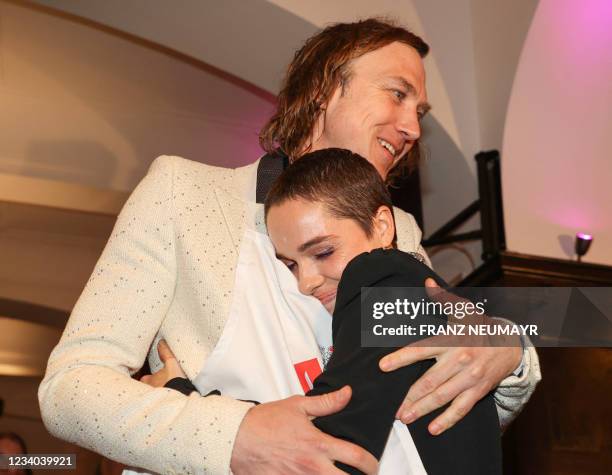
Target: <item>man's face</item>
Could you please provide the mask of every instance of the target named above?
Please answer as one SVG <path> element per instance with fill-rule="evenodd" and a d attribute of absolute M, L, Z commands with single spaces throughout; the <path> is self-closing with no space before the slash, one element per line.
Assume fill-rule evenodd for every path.
<path fill-rule="evenodd" d="M 378 171 L 384 179 L 390 170 L 412 147 L 420 135 L 419 119 L 429 110 L 425 85 L 425 72 L 421 58 L 415 49 L 403 43 L 395 42 L 357 58 L 350 67 L 350 77 L 347 85 L 338 87 L 327 104 L 322 106 L 326 109 L 320 116 L 312 138 L 312 151 L 332 147 L 348 149 L 366 158 Z"/>

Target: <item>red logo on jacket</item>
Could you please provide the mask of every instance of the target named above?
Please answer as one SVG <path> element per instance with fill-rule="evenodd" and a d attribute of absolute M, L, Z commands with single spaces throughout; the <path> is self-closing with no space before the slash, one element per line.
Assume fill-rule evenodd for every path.
<path fill-rule="evenodd" d="M 316 357 L 293 365 L 294 367 L 301 385 L 304 392 L 305 393 L 312 389 L 314 380 L 322 373 L 322 369 Z"/>

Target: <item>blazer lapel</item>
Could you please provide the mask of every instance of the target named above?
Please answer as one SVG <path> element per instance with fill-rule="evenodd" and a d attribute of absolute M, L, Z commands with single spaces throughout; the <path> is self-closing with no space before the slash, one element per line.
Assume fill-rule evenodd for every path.
<path fill-rule="evenodd" d="M 232 193 L 222 188 L 215 188 L 215 195 L 233 244 L 237 252 L 238 251 L 245 228 L 248 225 L 247 220 L 247 215 L 252 215 L 254 203 L 249 203 L 236 196 Z"/>
<path fill-rule="evenodd" d="M 257 162 L 256 202 L 248 201 L 239 196 L 244 196 L 244 189 L 236 189 L 232 191 L 221 188 L 215 188 L 215 194 L 234 246 L 238 251 L 245 228 L 249 227 L 261 233 L 267 234 L 265 225 L 263 203 L 270 187 L 276 179 L 288 165 L 288 158 L 280 152 L 275 154 L 266 154 Z M 248 174 L 247 168 L 235 170 L 235 184 L 243 188 L 249 186 L 245 179 Z"/>

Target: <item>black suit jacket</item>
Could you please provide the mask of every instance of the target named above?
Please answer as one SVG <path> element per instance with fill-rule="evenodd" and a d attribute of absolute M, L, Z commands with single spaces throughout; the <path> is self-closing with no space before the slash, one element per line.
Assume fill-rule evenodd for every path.
<path fill-rule="evenodd" d="M 377 250 L 357 256 L 347 266 L 343 273 L 338 289 L 333 321 L 333 339 L 334 351 L 325 370 L 314 382 L 314 387 L 307 395 L 323 394 L 350 384 L 353 392 L 351 400 L 345 409 L 338 413 L 315 419 L 314 424 L 326 433 L 356 443 L 380 459 L 398 409 L 410 386 L 434 364 L 433 360 L 422 361 L 388 373 L 381 372 L 378 365 L 381 358 L 398 348 L 361 348 L 361 287 L 423 287 L 422 298 L 427 298 L 424 287 L 426 277 L 432 277 L 443 287 L 445 283 L 430 269 L 409 254 L 396 250 Z M 438 436 L 429 435 L 427 425 L 447 407 L 434 411 L 408 426 L 425 468 L 429 474 L 501 474 L 500 428 L 492 393 L 477 403 L 471 411 L 452 428 Z M 420 323 L 445 324 L 437 317 L 417 316 Z M 352 467 L 336 464 L 349 473 L 361 473 Z M 413 337 L 414 342 L 421 337 Z"/>

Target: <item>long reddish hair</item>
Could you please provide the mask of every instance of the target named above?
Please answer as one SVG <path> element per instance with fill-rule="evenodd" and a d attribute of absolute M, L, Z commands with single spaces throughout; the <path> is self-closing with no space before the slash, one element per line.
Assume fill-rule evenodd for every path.
<path fill-rule="evenodd" d="M 350 67 L 351 61 L 365 54 L 395 42 L 400 42 L 411 46 L 424 58 L 427 54 L 430 48 L 420 37 L 386 19 L 371 18 L 353 23 L 342 23 L 331 25 L 307 40 L 301 49 L 297 51 L 287 70 L 277 101 L 277 110 L 260 132 L 259 138 L 260 144 L 265 151 L 272 152 L 279 147 L 293 161 L 310 150 L 311 145 L 310 141 L 317 119 L 322 112 L 321 105 L 326 104 L 338 86 L 346 86 L 350 78 Z M 393 171 L 395 175 L 400 169 L 417 167 L 419 158 L 419 146 L 416 142 L 411 151 L 399 161 Z"/>

